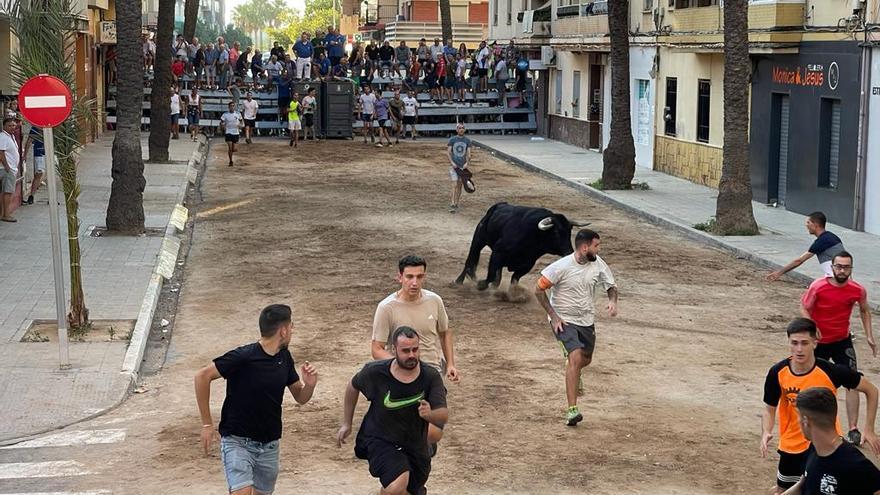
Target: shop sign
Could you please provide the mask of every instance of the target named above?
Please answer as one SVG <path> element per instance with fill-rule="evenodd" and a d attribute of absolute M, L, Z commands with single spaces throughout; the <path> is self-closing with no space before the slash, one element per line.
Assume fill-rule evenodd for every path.
<path fill-rule="evenodd" d="M 100 33 L 99 39 L 101 44 L 113 44 L 117 43 L 116 25 L 115 21 L 101 21 L 100 24 Z"/>

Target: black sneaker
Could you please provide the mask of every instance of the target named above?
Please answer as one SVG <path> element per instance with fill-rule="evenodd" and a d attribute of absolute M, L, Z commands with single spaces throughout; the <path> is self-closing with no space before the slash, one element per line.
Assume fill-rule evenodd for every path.
<path fill-rule="evenodd" d="M 856 446 L 861 445 L 862 441 L 862 435 L 858 429 L 853 429 L 848 432 L 844 438 L 846 441 Z"/>
<path fill-rule="evenodd" d="M 429 445 L 430 449 L 430 457 L 432 458 L 436 456 L 438 449 L 438 443 L 432 443 Z"/>
<path fill-rule="evenodd" d="M 34 203 L 34 199 L 33 195 L 29 195 L 27 199 L 27 204 L 29 205 L 33 205 Z"/>

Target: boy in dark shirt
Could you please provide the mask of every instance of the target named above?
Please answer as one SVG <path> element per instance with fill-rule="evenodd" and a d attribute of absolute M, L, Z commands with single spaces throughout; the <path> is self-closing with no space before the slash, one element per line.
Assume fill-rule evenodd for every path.
<path fill-rule="evenodd" d="M 773 272 L 766 277 L 768 281 L 776 281 L 784 274 L 796 268 L 811 257 L 815 255 L 825 275 L 829 277 L 834 276 L 831 266 L 834 256 L 845 250 L 839 237 L 829 231 L 825 230 L 827 220 L 823 212 L 812 212 L 807 218 L 806 225 L 808 232 L 816 238 L 806 252 L 779 270 Z"/>

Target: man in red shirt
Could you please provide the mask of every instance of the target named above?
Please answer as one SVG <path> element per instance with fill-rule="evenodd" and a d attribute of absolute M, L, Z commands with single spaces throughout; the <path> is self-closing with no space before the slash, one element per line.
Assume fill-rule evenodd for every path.
<path fill-rule="evenodd" d="M 832 361 L 836 364 L 847 366 L 853 370 L 857 371 L 857 361 L 850 331 L 850 319 L 854 305 L 858 304 L 861 319 L 867 342 L 871 349 L 873 356 L 877 357 L 877 348 L 872 332 L 870 307 L 867 300 L 867 293 L 864 287 L 850 279 L 853 266 L 853 259 L 850 253 L 843 251 L 834 256 L 831 265 L 833 276 L 818 279 L 813 282 L 803 296 L 801 311 L 804 316 L 813 319 L 816 323 L 820 332 L 820 337 L 815 352 L 817 357 Z M 846 395 L 847 416 L 850 430 L 845 438 L 858 446 L 861 442 L 861 434 L 858 429 L 859 398 L 857 393 L 847 390 Z"/>

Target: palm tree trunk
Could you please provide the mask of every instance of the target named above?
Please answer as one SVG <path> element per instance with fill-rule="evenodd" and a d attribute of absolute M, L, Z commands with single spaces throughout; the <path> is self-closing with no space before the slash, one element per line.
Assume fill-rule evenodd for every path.
<path fill-rule="evenodd" d="M 609 12 L 608 16 L 611 48 L 610 55 L 611 85 L 611 124 L 609 143 L 603 154 L 602 184 L 604 189 L 630 189 L 635 170 L 635 151 L 631 125 L 630 104 L 629 37 L 629 0 L 616 0 L 608 3 Z"/>
<path fill-rule="evenodd" d="M 143 58 L 140 41 L 141 25 L 141 0 L 117 0 L 116 6 L 117 12 L 118 51 L 117 110 L 117 126 L 112 149 L 112 180 L 111 193 L 106 216 L 106 225 L 108 229 L 129 234 L 139 234 L 145 231 L 144 223 L 143 196 L 145 184 L 140 134 L 143 96 Z"/>
<path fill-rule="evenodd" d="M 748 0 L 726 0 L 724 8 L 724 139 L 722 154 L 722 173 L 716 207 L 716 221 L 713 232 L 723 235 L 756 235 L 758 231 L 751 204 L 752 196 L 750 173 L 748 132 L 749 126 L 749 85 L 751 66 L 749 58 L 748 33 Z"/>
<path fill-rule="evenodd" d="M 151 99 L 149 147 L 149 161 L 155 163 L 167 162 L 169 158 L 170 126 L 170 102 L 172 78 L 171 72 L 172 50 L 172 39 L 174 24 L 174 14 L 175 0 L 159 0 L 157 25 L 156 46 L 156 57 Z"/>
<path fill-rule="evenodd" d="M 453 35 L 452 26 L 451 9 L 450 0 L 439 0 L 439 11 L 441 23 L 442 38 L 444 42 L 444 45 L 447 40 L 452 40 Z"/>
<path fill-rule="evenodd" d="M 184 11 L 184 21 L 183 34 L 186 40 L 191 42 L 195 34 L 196 26 L 199 10 L 199 0 L 185 0 Z"/>

